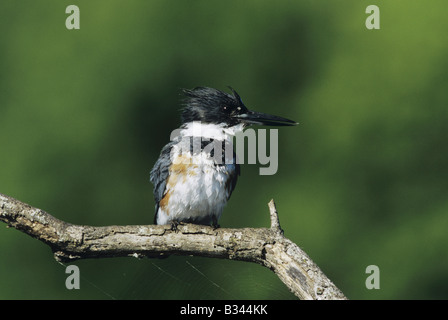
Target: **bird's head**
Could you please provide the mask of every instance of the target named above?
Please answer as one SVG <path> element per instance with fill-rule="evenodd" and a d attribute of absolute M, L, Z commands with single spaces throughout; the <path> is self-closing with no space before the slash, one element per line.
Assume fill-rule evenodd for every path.
<path fill-rule="evenodd" d="M 232 94 L 227 93 L 213 88 L 203 87 L 197 87 L 191 90 L 185 89 L 183 91 L 185 98 L 184 107 L 182 113 L 182 124 L 196 121 L 208 124 L 215 124 L 219 125 L 223 124 L 226 128 L 241 124 L 245 126 L 254 125 L 283 126 L 289 126 L 296 125 L 296 122 L 282 117 L 249 110 L 243 103 L 242 100 L 236 91 L 230 87 Z"/>

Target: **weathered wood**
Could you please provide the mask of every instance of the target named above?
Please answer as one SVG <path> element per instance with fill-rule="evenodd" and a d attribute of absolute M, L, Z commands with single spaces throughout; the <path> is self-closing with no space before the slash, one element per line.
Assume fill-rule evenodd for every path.
<path fill-rule="evenodd" d="M 329 280 L 315 263 L 296 244 L 284 237 L 273 200 L 269 204 L 271 219 L 271 228 L 247 228 L 237 229 L 221 228 L 215 229 L 211 227 L 191 224 L 181 224 L 176 231 L 171 230 L 170 226 L 144 225 L 110 226 L 98 227 L 69 224 L 54 217 L 42 210 L 30 206 L 6 195 L 0 194 L 0 220 L 13 227 L 49 245 L 58 261 L 69 261 L 79 259 L 132 256 L 137 257 L 152 257 L 168 255 L 189 255 L 239 260 L 258 263 L 272 270 L 296 296 L 302 299 L 346 299 L 342 292 Z"/>

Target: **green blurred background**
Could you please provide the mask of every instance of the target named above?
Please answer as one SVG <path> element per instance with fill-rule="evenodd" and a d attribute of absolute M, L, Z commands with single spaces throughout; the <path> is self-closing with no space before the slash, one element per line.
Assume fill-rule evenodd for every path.
<path fill-rule="evenodd" d="M 222 227 L 265 227 L 269 226 L 268 201 L 274 197 L 286 236 L 303 248 L 337 286 L 351 299 L 448 299 L 448 230 L 448 123 L 448 25 L 446 0 L 338 1 L 117 1 L 3 0 L 0 6 L 0 192 L 47 211 L 58 218 L 75 224 L 100 225 L 152 224 L 154 203 L 148 175 L 171 131 L 179 125 L 179 89 L 202 85 L 225 89 L 228 84 L 238 91 L 249 108 L 288 117 L 300 122 L 300 126 L 279 130 L 279 170 L 274 176 L 259 176 L 257 165 L 242 165 L 242 176 L 220 222 Z M 81 270 L 81 290 L 65 289 L 65 267 L 55 261 L 48 246 L 0 223 L 0 299 L 295 299 L 272 272 L 258 265 L 234 261 L 189 257 L 172 257 L 163 260 L 126 258 L 76 261 Z M 381 9 L 381 30 L 367 30 L 365 8 L 374 3 Z M 65 29 L 66 7 L 71 4 L 80 6 L 80 30 Z M 367 265 L 380 266 L 380 290 L 368 290 L 365 286 Z"/>

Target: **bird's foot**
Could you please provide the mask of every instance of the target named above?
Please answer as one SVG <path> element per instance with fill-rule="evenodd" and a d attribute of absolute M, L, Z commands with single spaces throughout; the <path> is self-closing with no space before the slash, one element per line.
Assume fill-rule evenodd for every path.
<path fill-rule="evenodd" d="M 212 221 L 211 225 L 213 228 L 213 230 L 215 230 L 221 227 L 219 226 L 221 225 L 219 225 L 217 220 L 216 219 L 212 219 Z"/>
<path fill-rule="evenodd" d="M 171 231 L 178 232 L 178 226 L 184 224 L 181 222 L 176 220 L 172 220 L 171 223 Z"/>

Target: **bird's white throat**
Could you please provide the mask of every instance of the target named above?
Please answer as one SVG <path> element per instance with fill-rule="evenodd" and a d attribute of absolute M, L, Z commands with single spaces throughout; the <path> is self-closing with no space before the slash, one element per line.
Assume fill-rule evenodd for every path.
<path fill-rule="evenodd" d="M 234 135 L 244 130 L 244 124 L 238 124 L 234 126 L 230 127 L 226 127 L 225 123 L 217 124 L 212 124 L 195 121 L 186 124 L 181 128 L 174 131 L 182 137 L 186 136 L 201 137 L 208 139 L 225 140 L 231 140 Z"/>

